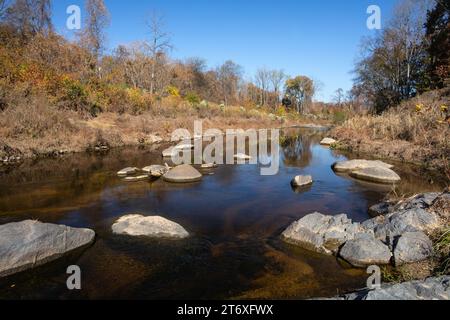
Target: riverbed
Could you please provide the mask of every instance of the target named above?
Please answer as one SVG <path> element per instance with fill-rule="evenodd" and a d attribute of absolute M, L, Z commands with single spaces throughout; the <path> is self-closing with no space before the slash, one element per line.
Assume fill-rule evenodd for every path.
<path fill-rule="evenodd" d="M 115 175 L 118 170 L 130 166 L 143 167 L 153 164 L 164 164 L 161 154 L 162 146 L 131 147 L 111 150 L 106 154 L 77 154 L 58 159 L 28 160 L 19 167 L 0 169 L 0 224 L 28 219 L 93 229 L 97 235 L 96 242 L 90 247 L 72 254 L 65 258 L 21 274 L 0 280 L 0 299 L 284 299 L 301 299 L 322 296 L 330 296 L 355 290 L 365 286 L 367 276 L 364 270 L 356 269 L 335 258 L 313 253 L 285 243 L 279 239 L 281 232 L 294 221 L 316 211 L 330 215 L 345 213 L 355 221 L 363 221 L 369 218 L 368 208 L 382 200 L 389 193 L 404 195 L 429 191 L 442 191 L 445 180 L 426 173 L 415 167 L 392 162 L 403 181 L 395 187 L 358 181 L 345 175 L 336 175 L 330 167 L 334 162 L 359 157 L 332 150 L 318 144 L 327 132 L 314 129 L 290 129 L 283 132 L 281 139 L 280 170 L 276 176 L 262 176 L 258 165 L 223 165 L 211 170 L 201 171 L 204 175 L 202 182 L 183 185 L 170 184 L 161 180 L 129 183 Z M 181 224 L 192 235 L 188 239 L 179 241 L 145 239 L 113 235 L 110 227 L 119 217 L 130 213 L 140 213 L 146 215 L 159 215 Z M 82 271 L 82 291 L 69 291 L 66 286 L 66 268 L 70 265 L 79 265 Z M 291 188 L 290 182 L 295 175 L 313 175 L 313 186 L 297 190 Z"/>

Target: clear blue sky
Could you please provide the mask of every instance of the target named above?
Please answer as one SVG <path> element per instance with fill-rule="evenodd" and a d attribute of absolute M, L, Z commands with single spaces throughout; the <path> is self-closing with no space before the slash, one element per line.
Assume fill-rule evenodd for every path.
<path fill-rule="evenodd" d="M 230 59 L 243 66 L 246 78 L 250 79 L 259 67 L 283 69 L 290 75 L 306 75 L 323 82 L 322 94 L 317 98 L 328 102 L 336 88 L 350 89 L 352 84 L 352 76 L 350 72 L 358 55 L 361 38 L 376 32 L 367 29 L 366 22 L 368 16 L 366 12 L 368 5 L 375 4 L 381 7 L 383 24 L 388 20 L 397 1 L 393 0 L 223 0 L 127 0 L 104 0 L 111 14 L 111 24 L 107 31 L 108 40 L 107 45 L 110 49 L 119 45 L 145 39 L 148 35 L 144 21 L 147 15 L 156 10 L 165 16 L 167 30 L 171 35 L 175 48 L 171 55 L 177 59 L 192 57 L 203 57 L 210 67 L 214 67 Z M 54 0 L 53 5 L 54 22 L 59 32 L 70 39 L 74 33 L 65 28 L 65 22 L 67 18 L 66 9 L 70 4 L 76 4 L 83 8 L 84 0 Z"/>

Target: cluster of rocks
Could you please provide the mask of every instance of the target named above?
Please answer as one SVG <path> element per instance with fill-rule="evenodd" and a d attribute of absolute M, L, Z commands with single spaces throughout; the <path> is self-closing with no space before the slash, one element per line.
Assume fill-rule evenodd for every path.
<path fill-rule="evenodd" d="M 7 156 L 3 158 L 0 158 L 0 164 L 4 164 L 5 165 L 10 164 L 14 164 L 20 162 L 22 158 L 19 156 Z"/>
<path fill-rule="evenodd" d="M 174 183 L 186 183 L 197 182 L 201 180 L 203 176 L 199 171 L 192 166 L 187 164 L 176 166 L 175 168 L 171 168 L 166 164 L 165 166 L 159 165 L 154 165 L 146 167 L 141 169 L 134 167 L 129 167 L 121 170 L 117 173 L 119 177 L 124 177 L 124 181 L 133 182 L 149 180 L 150 178 L 154 179 L 158 179 L 162 177 L 163 181 Z M 206 164 L 201 167 L 205 169 L 210 169 L 217 166 L 214 164 Z"/>
<path fill-rule="evenodd" d="M 283 232 L 282 238 L 286 241 L 320 253 L 336 255 L 356 267 L 363 267 L 371 265 L 384 265 L 392 263 L 396 266 L 425 260 L 433 254 L 433 245 L 428 235 L 443 224 L 438 212 L 433 211 L 433 205 L 443 199 L 448 199 L 448 193 L 429 193 L 416 196 L 393 206 L 388 205 L 387 213 L 361 223 L 354 222 L 345 214 L 334 216 L 329 216 L 318 213 L 312 213 L 293 223 Z"/>
<path fill-rule="evenodd" d="M 396 183 L 401 180 L 400 176 L 392 170 L 393 166 L 378 160 L 364 160 L 359 159 L 353 160 L 339 162 L 335 163 L 332 167 L 335 172 L 340 173 L 347 173 L 354 178 L 371 182 L 382 183 Z"/>

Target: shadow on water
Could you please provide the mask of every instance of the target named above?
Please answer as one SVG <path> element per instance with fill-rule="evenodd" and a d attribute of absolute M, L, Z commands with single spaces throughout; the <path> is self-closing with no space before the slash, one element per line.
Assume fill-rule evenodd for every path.
<path fill-rule="evenodd" d="M 333 172 L 330 167 L 336 161 L 352 158 L 318 145 L 324 134 L 321 130 L 285 130 L 281 138 L 281 166 L 277 176 L 261 176 L 257 165 L 224 165 L 212 170 L 206 170 L 203 181 L 195 184 L 181 185 L 168 184 L 163 181 L 126 183 L 115 175 L 120 168 L 131 166 L 143 167 L 152 164 L 163 164 L 159 149 L 151 147 L 142 149 L 128 148 L 113 150 L 105 156 L 78 154 L 62 159 L 52 159 L 24 163 L 20 167 L 0 172 L 0 223 L 32 219 L 94 229 L 98 235 L 96 241 L 91 247 L 48 265 L 0 281 L 0 298 L 51 299 L 124 299 L 128 298 L 149 299 L 195 299 L 235 299 L 239 298 L 260 299 L 280 298 L 289 299 L 328 296 L 365 286 L 366 272 L 344 266 L 334 258 L 312 253 L 280 241 L 279 235 L 289 224 L 309 213 L 316 211 L 332 215 L 345 212 L 357 222 L 369 218 L 367 208 L 385 197 L 392 187 L 361 182 Z M 178 242 L 116 236 L 111 233 L 111 226 L 116 219 L 124 214 L 137 212 L 148 215 L 157 214 L 180 223 L 191 233 L 192 237 Z M 398 194 L 439 190 L 443 187 L 436 178 L 432 185 L 417 168 L 396 164 L 396 169 L 404 179 L 397 187 Z M 66 267 L 72 264 L 80 265 L 82 272 L 82 290 L 73 292 L 66 290 Z M 314 184 L 308 188 L 292 190 L 290 183 L 292 178 L 300 173 L 314 176 Z"/>

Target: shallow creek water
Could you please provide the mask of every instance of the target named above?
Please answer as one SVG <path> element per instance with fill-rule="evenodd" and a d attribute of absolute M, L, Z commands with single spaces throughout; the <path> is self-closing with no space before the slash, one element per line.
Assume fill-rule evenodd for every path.
<path fill-rule="evenodd" d="M 280 234 L 289 224 L 314 211 L 332 215 L 346 212 L 354 221 L 363 221 L 369 218 L 368 207 L 380 201 L 392 188 L 388 186 L 361 182 L 345 176 L 336 175 L 330 167 L 334 162 L 358 156 L 345 155 L 318 144 L 326 133 L 317 130 L 291 129 L 283 132 L 282 139 L 280 172 L 275 176 L 261 176 L 257 165 L 226 165 L 204 172 L 203 182 L 184 185 L 169 184 L 162 181 L 127 183 L 116 176 L 116 172 L 124 167 L 133 166 L 142 167 L 152 164 L 163 164 L 159 149 L 152 147 L 111 150 L 107 155 L 78 154 L 59 159 L 50 159 L 24 163 L 19 168 L 0 169 L 0 224 L 28 219 L 94 229 L 97 235 L 96 241 L 92 246 L 34 270 L 0 280 L 0 299 L 234 299 L 238 298 L 261 299 L 295 299 L 334 295 L 364 287 L 367 276 L 363 270 L 354 269 L 335 258 L 309 252 L 280 241 Z M 160 215 L 183 225 L 193 236 L 183 241 L 157 240 L 112 235 L 111 226 L 117 218 L 128 213 L 141 213 L 145 215 Z M 438 177 L 432 179 L 417 168 L 394 163 L 403 180 L 396 188 L 398 195 L 443 189 Z M 66 287 L 66 267 L 74 264 L 80 266 L 82 273 L 82 291 L 68 291 Z M 297 192 L 290 187 L 292 177 L 301 174 L 311 174 L 316 182 L 310 187 Z"/>

